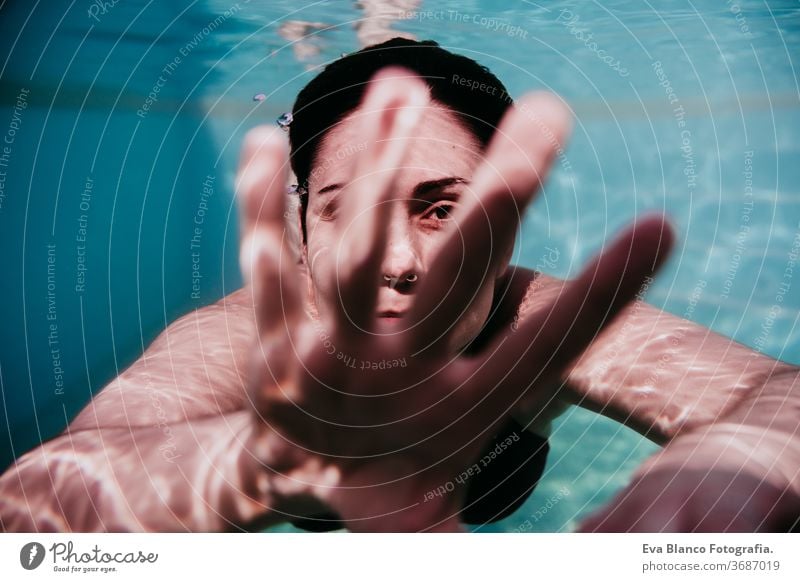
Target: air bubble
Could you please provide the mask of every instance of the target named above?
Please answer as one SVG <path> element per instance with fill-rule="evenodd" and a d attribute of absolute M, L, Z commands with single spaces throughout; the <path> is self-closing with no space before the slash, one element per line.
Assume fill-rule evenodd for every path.
<path fill-rule="evenodd" d="M 293 120 L 293 116 L 290 112 L 286 112 L 279 117 L 276 121 L 279 126 L 285 131 L 288 131 L 289 126 Z"/>

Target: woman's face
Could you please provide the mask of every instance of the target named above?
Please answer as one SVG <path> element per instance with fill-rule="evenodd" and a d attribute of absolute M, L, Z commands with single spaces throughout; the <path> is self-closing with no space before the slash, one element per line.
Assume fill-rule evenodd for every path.
<path fill-rule="evenodd" d="M 427 108 L 409 145 L 403 169 L 395 183 L 396 193 L 388 228 L 387 244 L 380 275 L 374 283 L 378 288 L 376 318 L 381 318 L 382 330 L 388 324 L 393 331 L 407 329 L 404 319 L 438 251 L 449 236 L 458 235 L 450 215 L 472 195 L 468 185 L 480 160 L 481 150 L 479 142 L 448 108 L 433 103 Z M 368 147 L 358 133 L 358 109 L 329 131 L 321 143 L 308 181 L 307 242 L 303 253 L 309 275 L 309 290 L 312 302 L 320 316 L 330 315 L 337 306 L 337 292 L 334 274 L 337 243 L 346 225 L 337 220 L 338 197 L 343 194 L 343 186 L 353 179 L 353 167 L 358 155 Z M 484 281 L 470 308 L 454 328 L 450 342 L 450 349 L 459 350 L 478 334 L 490 311 L 496 279 L 505 271 L 506 264 L 495 266 Z"/>

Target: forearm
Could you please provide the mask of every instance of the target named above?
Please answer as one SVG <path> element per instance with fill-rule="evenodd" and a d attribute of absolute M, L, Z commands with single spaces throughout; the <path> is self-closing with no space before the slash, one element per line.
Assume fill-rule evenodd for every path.
<path fill-rule="evenodd" d="M 779 386 L 786 388 L 781 397 L 798 392 L 800 385 L 788 386 L 785 379 L 798 369 L 768 357 L 692 322 L 662 311 L 637 300 L 626 308 L 592 343 L 565 375 L 566 387 L 562 394 L 566 401 L 588 408 L 619 421 L 662 444 L 680 434 L 701 428 L 725 418 L 744 403 L 755 398 L 762 399 Z M 541 274 L 531 284 L 521 310 L 523 316 L 548 304 L 563 288 L 564 282 Z"/>
<path fill-rule="evenodd" d="M 760 392 L 785 365 L 691 322 L 660 311 L 646 304 L 639 302 L 629 307 L 595 342 L 572 367 L 567 378 L 577 397 L 585 401 L 581 404 L 627 424 L 661 444 L 679 434 L 719 421 L 748 398 Z"/>
<path fill-rule="evenodd" d="M 187 423 L 132 429 L 119 428 L 68 432 L 21 457 L 0 479 L 0 519 L 4 531 L 220 531 L 255 522 L 264 525 L 280 520 L 270 509 L 272 504 L 266 472 L 252 457 L 248 449 L 252 420 L 248 412 L 243 411 Z"/>
<path fill-rule="evenodd" d="M 143 355 L 100 391 L 72 421 L 70 427 L 73 431 L 112 428 L 144 427 L 180 423 L 197 418 L 216 416 L 244 409 L 247 405 L 246 387 L 249 364 L 256 335 L 252 312 L 252 305 L 248 306 L 249 289 L 243 288 L 223 298 L 217 303 L 189 313 L 172 323 L 147 349 Z"/>
<path fill-rule="evenodd" d="M 776 363 L 768 379 L 755 389 L 748 391 L 732 410 L 724 417 L 724 421 L 748 427 L 768 429 L 774 431 L 794 435 L 796 440 L 800 440 L 800 368 L 782 363 Z"/>

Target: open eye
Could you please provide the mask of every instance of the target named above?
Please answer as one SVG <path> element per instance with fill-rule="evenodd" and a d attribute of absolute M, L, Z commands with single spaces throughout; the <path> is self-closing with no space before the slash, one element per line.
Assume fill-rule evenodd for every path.
<path fill-rule="evenodd" d="M 337 206 L 335 200 L 330 200 L 324 205 L 319 214 L 320 220 L 331 221 L 335 219 L 336 217 Z"/>
<path fill-rule="evenodd" d="M 433 214 L 440 220 L 445 220 L 449 219 L 453 208 L 453 204 L 442 204 L 434 207 Z"/>
<path fill-rule="evenodd" d="M 421 218 L 423 223 L 427 226 L 435 228 L 451 220 L 456 208 L 456 204 L 451 200 L 440 200 L 430 204 L 423 213 Z"/>

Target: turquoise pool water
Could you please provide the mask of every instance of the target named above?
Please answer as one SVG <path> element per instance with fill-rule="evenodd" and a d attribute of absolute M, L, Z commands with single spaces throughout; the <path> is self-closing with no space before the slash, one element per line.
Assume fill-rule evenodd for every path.
<path fill-rule="evenodd" d="M 368 1 L 362 10 L 350 2 L 152 2 L 125 0 L 107 3 L 87 1 L 5 2 L 0 9 L 0 140 L 0 241 L 2 245 L 0 379 L 4 409 L 0 429 L 0 463 L 4 468 L 12 459 L 60 430 L 99 388 L 135 359 L 160 330 L 177 317 L 241 286 L 236 259 L 237 229 L 231 190 L 239 144 L 246 129 L 273 120 L 291 107 L 296 92 L 313 76 L 315 67 L 359 48 L 359 42 L 391 30 L 435 40 L 492 68 L 515 97 L 530 89 L 549 89 L 562 95 L 575 109 L 574 138 L 522 228 L 515 262 L 535 268 L 555 248 L 544 270 L 567 278 L 618 228 L 648 208 L 667 211 L 681 236 L 674 255 L 647 295 L 648 302 L 698 322 L 772 356 L 800 364 L 800 271 L 787 271 L 800 238 L 800 91 L 795 65 L 800 46 L 800 11 L 794 2 L 506 2 L 384 2 L 383 14 Z M 624 485 L 634 467 L 657 448 L 620 425 L 579 410 L 571 410 L 555 425 L 548 469 L 538 489 L 515 515 L 483 531 L 568 531 Z M 201 238 L 192 242 L 197 217 L 203 220 Z"/>

